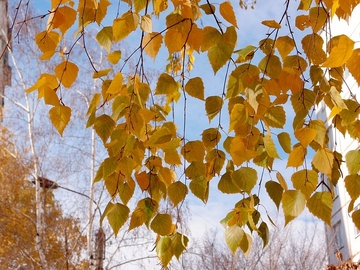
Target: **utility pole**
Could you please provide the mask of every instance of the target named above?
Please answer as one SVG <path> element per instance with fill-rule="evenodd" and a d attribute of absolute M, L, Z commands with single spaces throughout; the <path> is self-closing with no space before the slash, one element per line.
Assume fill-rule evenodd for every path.
<path fill-rule="evenodd" d="M 11 86 L 11 69 L 9 65 L 8 59 L 8 48 L 10 48 L 11 32 L 9 27 L 8 14 L 8 0 L 0 0 L 0 122 L 2 122 L 3 118 L 4 97 L 5 89 L 5 85 Z"/>

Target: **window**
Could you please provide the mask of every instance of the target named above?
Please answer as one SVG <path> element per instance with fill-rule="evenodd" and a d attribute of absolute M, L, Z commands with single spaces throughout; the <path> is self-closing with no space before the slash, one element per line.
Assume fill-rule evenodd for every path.
<path fill-rule="evenodd" d="M 341 230 L 341 221 L 338 221 L 334 226 L 333 228 L 334 232 L 335 252 L 339 250 L 344 246 Z"/>
<path fill-rule="evenodd" d="M 354 223 L 355 233 L 355 237 L 360 237 L 360 231 L 355 225 Z M 360 210 L 360 203 L 358 204 L 356 204 L 358 205 L 354 207 L 353 212 L 359 210 Z"/>

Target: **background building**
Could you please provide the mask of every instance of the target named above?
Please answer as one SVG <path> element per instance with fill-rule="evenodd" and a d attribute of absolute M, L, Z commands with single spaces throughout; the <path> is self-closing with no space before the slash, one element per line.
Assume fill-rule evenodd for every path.
<path fill-rule="evenodd" d="M 334 191 L 334 201 L 332 215 L 332 228 L 326 227 L 326 235 L 329 253 L 329 264 L 340 264 L 339 260 L 335 254 L 340 251 L 344 261 L 350 260 L 354 262 L 360 261 L 360 231 L 357 229 L 352 221 L 351 215 L 348 211 L 349 204 L 351 199 L 345 188 L 344 179 L 348 174 L 348 170 L 344 161 L 341 165 L 342 175 Z M 345 137 L 331 125 L 331 120 L 327 119 L 330 112 L 329 108 L 325 104 L 321 104 L 317 109 L 318 117 L 324 120 L 328 130 L 329 140 L 329 148 L 342 154 L 343 158 L 342 160 L 345 161 L 345 156 L 348 151 L 359 148 L 359 143 L 351 138 L 347 133 Z M 356 7 L 351 17 L 347 22 L 334 17 L 330 25 L 332 37 L 343 34 L 355 41 L 355 46 L 360 47 L 359 41 L 360 37 L 360 6 Z M 346 70 L 344 76 L 345 82 L 343 86 L 343 91 L 342 96 L 347 99 L 351 93 L 346 89 L 351 89 L 351 91 L 356 97 L 359 102 L 360 98 L 360 87 L 352 76 Z M 360 209 L 360 198 L 354 203 L 354 210 Z"/>

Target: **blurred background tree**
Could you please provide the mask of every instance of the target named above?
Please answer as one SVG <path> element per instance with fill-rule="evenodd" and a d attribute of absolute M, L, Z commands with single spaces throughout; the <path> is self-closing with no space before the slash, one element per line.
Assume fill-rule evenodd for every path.
<path fill-rule="evenodd" d="M 37 269 L 39 266 L 39 255 L 36 249 L 35 237 L 36 232 L 35 217 L 35 191 L 34 186 L 29 175 L 29 166 L 26 161 L 22 158 L 22 154 L 18 152 L 15 144 L 13 143 L 11 134 L 4 128 L 0 126 L 0 177 L 1 181 L 0 190 L 0 237 L 2 241 L 0 248 L 0 264 L 3 269 Z M 64 215 L 51 190 L 43 189 L 45 204 L 44 222 L 45 232 L 43 241 L 46 258 L 51 269 L 86 269 L 86 264 L 81 258 L 81 254 L 86 246 L 86 238 L 81 232 L 79 220 Z"/>

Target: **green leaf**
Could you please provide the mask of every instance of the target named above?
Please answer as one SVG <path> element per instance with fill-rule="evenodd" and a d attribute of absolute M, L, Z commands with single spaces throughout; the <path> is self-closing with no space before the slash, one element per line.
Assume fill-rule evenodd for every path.
<path fill-rule="evenodd" d="M 357 174 L 360 170 L 360 150 L 358 149 L 354 150 L 350 150 L 345 156 L 346 164 L 350 175 L 351 174 Z"/>
<path fill-rule="evenodd" d="M 170 237 L 168 236 L 164 236 L 166 237 L 161 237 L 157 243 L 156 244 L 156 251 L 157 255 L 161 262 L 164 266 L 167 266 L 171 260 L 174 254 L 174 252 L 172 248 L 172 242 Z"/>
<path fill-rule="evenodd" d="M 181 202 L 184 200 L 188 192 L 188 190 L 187 186 L 180 181 L 179 181 L 172 183 L 168 188 L 168 194 L 169 198 L 174 205 L 175 208 L 180 202 Z"/>
<path fill-rule="evenodd" d="M 61 137 L 65 128 L 69 122 L 71 117 L 71 110 L 70 108 L 66 106 L 60 105 L 61 106 L 56 106 L 50 109 L 49 113 L 50 119 L 53 125 L 57 130 L 60 133 Z"/>
<path fill-rule="evenodd" d="M 274 181 L 268 181 L 267 183 L 266 181 L 265 187 L 268 194 L 275 204 L 278 210 L 282 199 L 282 195 L 284 190 L 280 184 Z"/>
<path fill-rule="evenodd" d="M 353 221 L 353 222 L 359 231 L 360 229 L 360 210 L 356 210 L 358 211 L 354 211 L 351 216 Z"/>
<path fill-rule="evenodd" d="M 209 96 L 211 97 L 207 97 L 205 101 L 205 108 L 209 121 L 209 122 L 220 112 L 223 105 L 223 100 L 221 97 L 217 96 Z"/>
<path fill-rule="evenodd" d="M 267 224 L 265 222 L 261 222 L 261 223 L 258 229 L 258 233 L 260 237 L 263 241 L 263 248 L 265 248 L 269 241 L 270 235 L 270 234 Z"/>
<path fill-rule="evenodd" d="M 359 198 L 360 194 L 360 175 L 356 174 L 350 174 L 352 175 L 347 175 L 344 180 L 346 189 L 348 192 L 352 200 L 355 200 Z"/>
<path fill-rule="evenodd" d="M 236 186 L 242 190 L 250 194 L 252 189 L 253 189 L 257 181 L 257 173 L 255 169 L 247 167 L 242 167 L 232 173 L 232 178 Z"/>
<path fill-rule="evenodd" d="M 282 199 L 282 203 L 285 219 L 285 225 L 286 225 L 292 220 L 298 216 L 302 213 L 305 207 L 306 199 L 304 194 L 299 190 L 288 190 L 283 193 Z"/>
<path fill-rule="evenodd" d="M 235 253 L 238 247 L 239 248 L 241 241 L 243 238 L 245 234 L 243 230 L 240 226 L 236 225 L 232 225 L 232 226 L 227 227 L 225 231 L 225 240 L 229 248 L 235 256 Z"/>
<path fill-rule="evenodd" d="M 130 211 L 128 207 L 122 204 L 118 203 L 112 204 L 114 203 L 109 202 L 109 203 L 105 209 L 104 213 L 102 215 L 100 221 L 101 225 L 104 218 L 105 217 L 107 217 L 108 221 L 114 232 L 114 233 L 116 237 L 119 230 L 124 224 L 127 221 Z"/>
<path fill-rule="evenodd" d="M 160 75 L 156 86 L 155 93 L 156 94 L 158 95 L 163 94 L 168 95 L 172 95 L 173 93 L 178 91 L 178 85 L 172 76 L 169 75 L 165 73 L 164 73 Z"/>
<path fill-rule="evenodd" d="M 291 140 L 290 136 L 287 132 L 283 132 L 277 135 L 279 142 L 281 146 L 284 151 L 285 152 L 289 154 L 291 151 Z"/>
<path fill-rule="evenodd" d="M 115 127 L 115 123 L 113 119 L 109 116 L 105 114 L 103 114 L 95 119 L 94 124 L 94 128 L 99 137 L 101 138 L 104 143 L 105 143 L 113 131 Z"/>
<path fill-rule="evenodd" d="M 236 32 L 235 27 L 231 26 L 232 27 L 228 27 L 225 33 L 221 35 L 221 38 L 217 40 L 217 43 L 208 50 L 208 57 L 211 65 L 215 74 L 216 74 L 218 70 L 226 64 L 229 60 L 234 50 L 237 39 L 237 35 Z"/>
<path fill-rule="evenodd" d="M 204 85 L 202 80 L 200 77 L 197 77 L 189 79 L 185 86 L 185 91 L 191 96 L 201 100 L 204 100 Z"/>
<path fill-rule="evenodd" d="M 306 197 L 307 198 L 309 198 L 317 186 L 318 182 L 318 175 L 316 171 L 312 170 L 308 170 L 304 169 L 296 172 L 291 176 L 291 178 L 294 188 L 301 191 Z"/>
<path fill-rule="evenodd" d="M 227 194 L 231 194 L 240 193 L 241 191 L 241 189 L 235 185 L 235 184 L 232 178 L 232 173 L 231 171 L 227 171 L 226 173 L 222 175 L 218 184 L 218 189 L 222 192 Z"/>
<path fill-rule="evenodd" d="M 173 252 L 177 259 L 179 259 L 181 255 L 186 249 L 189 239 L 184 235 L 177 232 L 169 237 L 171 238 Z"/>
<path fill-rule="evenodd" d="M 113 40 L 113 35 L 112 26 L 106 26 L 108 27 L 103 27 L 98 33 L 96 36 L 96 39 L 100 45 L 106 49 L 109 53 L 111 50 L 111 48 Z"/>
<path fill-rule="evenodd" d="M 308 200 L 306 205 L 311 213 L 325 222 L 331 227 L 331 220 L 332 210 L 333 200 L 332 196 L 330 192 L 317 192 Z"/>
<path fill-rule="evenodd" d="M 160 213 L 155 216 L 150 225 L 150 227 L 154 232 L 163 236 L 168 235 L 172 232 L 172 219 L 170 215 L 168 214 L 160 214 Z"/>
<path fill-rule="evenodd" d="M 196 197 L 200 199 L 205 203 L 207 202 L 209 193 L 209 183 L 205 177 L 206 176 L 202 176 L 192 180 L 189 185 L 189 187 L 191 191 Z"/>

